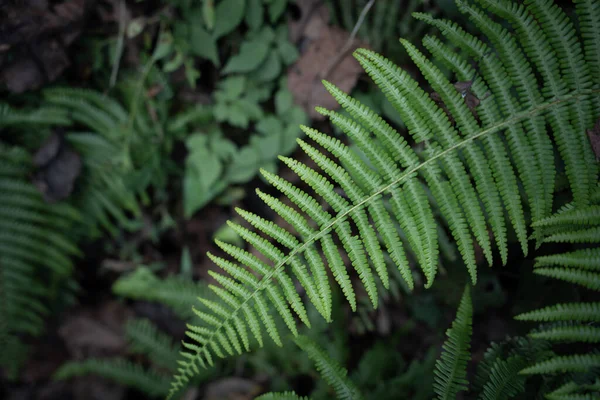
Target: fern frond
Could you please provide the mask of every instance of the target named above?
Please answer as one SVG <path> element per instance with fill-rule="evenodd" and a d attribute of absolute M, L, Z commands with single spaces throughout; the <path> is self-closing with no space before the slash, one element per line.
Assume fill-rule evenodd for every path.
<path fill-rule="evenodd" d="M 600 290 L 600 273 L 596 273 L 572 268 L 536 268 L 533 273 L 553 278 L 580 285 L 596 291 Z"/>
<path fill-rule="evenodd" d="M 363 399 L 362 395 L 347 376 L 347 370 L 339 365 L 336 361 L 330 358 L 323 349 L 318 346 L 313 340 L 300 334 L 295 340 L 296 344 L 301 348 L 316 365 L 317 370 L 326 382 L 335 390 L 337 398 L 341 400 L 354 400 Z"/>
<path fill-rule="evenodd" d="M 575 268 L 591 270 L 600 270 L 600 248 L 587 248 L 568 252 L 544 256 L 536 257 L 534 267 L 560 266 L 570 268 Z"/>
<path fill-rule="evenodd" d="M 11 127 L 36 126 L 61 125 L 65 126 L 72 124 L 65 110 L 55 107 L 41 107 L 34 110 L 17 110 L 6 104 L 0 103 L 0 128 Z"/>
<path fill-rule="evenodd" d="M 519 373 L 528 375 L 537 374 L 549 374 L 561 372 L 585 372 L 593 368 L 600 367 L 600 355 L 596 354 L 589 354 L 579 355 L 558 356 L 538 363 L 530 367 L 524 369 Z"/>
<path fill-rule="evenodd" d="M 267 393 L 256 397 L 256 400 L 309 400 L 309 397 L 302 397 L 293 392 L 283 392 L 279 393 Z"/>
<path fill-rule="evenodd" d="M 177 355 L 180 349 L 173 343 L 172 339 L 169 335 L 159 331 L 148 319 L 132 319 L 127 321 L 125 328 L 125 335 L 130 344 L 129 349 L 134 353 L 146 355 L 157 366 L 165 368 L 170 371 L 174 371 L 177 364 Z"/>
<path fill-rule="evenodd" d="M 454 399 L 458 392 L 468 390 L 468 382 L 466 379 L 466 367 L 470 357 L 470 341 L 472 330 L 472 315 L 473 311 L 469 286 L 467 286 L 464 291 L 457 312 L 456 319 L 453 321 L 452 326 L 446 333 L 448 338 L 443 347 L 443 351 L 440 358 L 436 363 L 434 389 L 439 399 Z"/>
<path fill-rule="evenodd" d="M 514 319 L 526 321 L 565 321 L 572 320 L 579 321 L 600 322 L 600 303 L 569 303 L 567 304 L 559 304 L 528 312 L 517 315 Z"/>
<path fill-rule="evenodd" d="M 139 267 L 133 272 L 118 279 L 113 285 L 112 289 L 115 294 L 125 297 L 142 300 L 157 302 L 170 306 L 181 318 L 188 319 L 194 314 L 189 308 L 189 304 L 195 302 L 199 296 L 206 298 L 210 298 L 208 289 L 204 286 L 191 282 L 179 277 L 172 276 L 162 280 L 157 277 L 148 269 L 144 267 Z"/>
<path fill-rule="evenodd" d="M 549 328 L 542 327 L 536 332 L 529 334 L 532 338 L 552 341 L 565 342 L 579 342 L 596 343 L 600 342 L 600 328 L 587 325 L 577 325 L 571 324 L 573 325 L 548 327 Z"/>
<path fill-rule="evenodd" d="M 168 393 L 169 381 L 166 377 L 150 370 L 145 370 L 138 364 L 133 363 L 124 359 L 112 359 L 108 360 L 98 359 L 88 359 L 81 362 L 69 362 L 61 366 L 54 376 L 55 379 L 62 380 L 69 379 L 74 377 L 90 375 L 97 375 L 111 380 L 125 386 L 133 387 L 153 397 L 163 396 Z"/>
<path fill-rule="evenodd" d="M 495 400 L 512 398 L 525 390 L 525 381 L 524 377 L 519 376 L 519 371 L 527 365 L 527 361 L 522 356 L 513 356 L 505 360 L 499 359 L 494 363 L 490 371 L 489 380 L 485 385 L 479 399 L 484 400 Z"/>
<path fill-rule="evenodd" d="M 226 305 L 216 306 L 205 302 L 207 310 L 198 315 L 210 326 L 189 328 L 189 336 L 198 343 L 184 343 L 187 352 L 172 386 L 171 395 L 182 387 L 199 367 L 212 364 L 214 357 L 237 351 L 253 338 L 262 344 L 261 322 L 276 344 L 282 340 L 274 319 L 283 320 L 291 333 L 297 334 L 296 318 L 307 324 L 305 299 L 294 294 L 289 283 L 293 274 L 306 293 L 306 297 L 326 320 L 331 319 L 331 289 L 326 277 L 330 271 L 353 311 L 357 306 L 356 284 L 366 292 L 373 306 L 378 306 L 378 287 L 386 286 L 389 278 L 382 251 L 387 250 L 410 290 L 415 286 L 414 271 L 409 265 L 407 254 L 417 260 L 427 288 L 434 282 L 439 258 L 441 226 L 447 226 L 473 283 L 477 281 L 476 247 L 480 247 L 487 264 L 493 264 L 495 248 L 504 264 L 508 258 L 509 224 L 514 230 L 524 253 L 528 250 L 528 230 L 532 222 L 546 219 L 553 209 L 557 162 L 564 166 L 574 207 L 587 207 L 593 202 L 598 167 L 590 162 L 592 153 L 583 133 L 599 117 L 595 113 L 600 91 L 589 68 L 581 60 L 596 59 L 591 41 L 598 24 L 583 15 L 586 42 L 582 51 L 576 26 L 558 7 L 541 11 L 549 2 L 518 4 L 497 0 L 481 0 L 486 11 L 459 1 L 459 9 L 469 16 L 485 37 L 481 39 L 466 32 L 453 23 L 417 14 L 418 18 L 437 27 L 461 52 L 449 51 L 451 47 L 429 37 L 423 42 L 438 61 L 464 80 L 477 71 L 470 65 L 480 65 L 479 76 L 466 91 L 459 91 L 434 63 L 407 41 L 400 42 L 437 95 L 429 95 L 410 74 L 371 50 L 360 49 L 353 54 L 398 113 L 414 143 L 423 150 L 417 153 L 400 134 L 375 113 L 328 82 L 323 83 L 348 115 L 317 108 L 351 139 L 352 146 L 307 127 L 302 128 L 312 142 L 301 140 L 300 145 L 311 161 L 306 164 L 286 157 L 281 159 L 304 183 L 306 191 L 271 173 L 263 171 L 264 178 L 287 199 L 282 201 L 258 191 L 266 204 L 292 226 L 288 232 L 248 213 L 240 212 L 256 231 L 234 226 L 250 248 L 217 243 L 237 264 L 219 257 L 211 256 L 224 273 L 217 294 Z M 589 240 L 598 233 L 596 227 L 585 227 L 589 231 L 553 233 L 569 235 L 563 239 Z M 569 272 L 564 278 L 580 280 L 586 272 Z M 532 237 L 539 242 L 547 234 L 537 229 Z M 492 13 L 507 20 L 511 26 L 499 24 Z M 572 55 L 565 55 L 570 45 L 579 46 Z M 478 104 L 467 104 L 466 97 L 474 96 Z M 591 9 L 590 3 L 581 4 L 577 10 Z M 559 29 L 564 38 L 555 37 Z M 538 22 L 533 13 L 542 15 Z M 546 274 L 544 267 L 535 270 Z"/>

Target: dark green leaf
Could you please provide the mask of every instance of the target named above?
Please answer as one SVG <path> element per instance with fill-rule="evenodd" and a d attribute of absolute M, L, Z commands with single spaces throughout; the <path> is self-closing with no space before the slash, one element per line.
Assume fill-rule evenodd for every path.
<path fill-rule="evenodd" d="M 269 49 L 269 45 L 260 40 L 253 40 L 242 43 L 238 54 L 230 58 L 223 71 L 224 74 L 234 73 L 235 72 L 246 73 L 254 70 L 262 64 L 268 55 Z"/>
<path fill-rule="evenodd" d="M 217 4 L 216 9 L 215 28 L 213 34 L 215 40 L 231 32 L 240 24 L 243 19 L 245 10 L 245 0 L 223 0 Z"/>

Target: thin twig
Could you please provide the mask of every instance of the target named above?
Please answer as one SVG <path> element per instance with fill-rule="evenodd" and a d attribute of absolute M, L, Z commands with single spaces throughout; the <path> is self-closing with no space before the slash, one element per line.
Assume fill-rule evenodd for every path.
<path fill-rule="evenodd" d="M 125 2 L 124 0 L 120 0 L 119 5 L 119 33 L 117 42 L 115 50 L 115 60 L 113 66 L 109 83 L 109 89 L 112 89 L 116 83 L 117 78 L 124 45 L 124 40 L 126 24 L 126 19 L 127 19 Z"/>
<path fill-rule="evenodd" d="M 365 6 L 361 12 L 357 21 L 352 31 L 350 36 L 343 47 L 337 54 L 336 56 L 324 71 L 324 72 L 319 75 L 319 80 L 326 79 L 332 71 L 332 70 L 338 66 L 341 61 L 345 58 L 349 50 L 351 49 L 357 34 L 365 19 L 369 11 L 375 2 L 375 0 L 370 0 Z"/>

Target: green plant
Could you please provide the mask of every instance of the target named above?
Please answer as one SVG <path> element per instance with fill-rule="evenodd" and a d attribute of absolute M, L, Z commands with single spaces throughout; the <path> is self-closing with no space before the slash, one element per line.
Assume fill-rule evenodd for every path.
<path fill-rule="evenodd" d="M 275 172 L 277 168 L 276 163 L 278 155 L 291 153 L 296 147 L 296 139 L 298 135 L 297 125 L 307 121 L 306 114 L 298 107 L 293 105 L 291 94 L 286 87 L 285 80 L 279 85 L 279 89 L 275 94 L 275 114 L 265 114 L 258 103 L 270 98 L 272 90 L 270 86 L 255 87 L 244 75 L 227 78 L 219 82 L 220 89 L 215 94 L 215 103 L 211 109 L 214 113 L 215 122 L 227 122 L 232 125 L 247 128 L 250 121 L 255 122 L 255 133 L 249 138 L 249 143 L 240 147 L 235 145 L 224 133 L 225 128 L 220 125 L 208 124 L 200 132 L 189 135 L 186 139 L 186 144 L 189 151 L 184 178 L 184 215 L 189 218 L 199 209 L 232 186 L 246 183 L 257 175 L 261 168 Z"/>
<path fill-rule="evenodd" d="M 125 334 L 128 344 L 128 354 L 132 356 L 139 355 L 149 364 L 149 368 L 142 366 L 140 362 L 122 358 L 92 358 L 81 361 L 71 361 L 64 364 L 54 374 L 54 379 L 63 380 L 79 376 L 90 375 L 101 376 L 123 385 L 135 388 L 151 397 L 165 396 L 168 392 L 168 378 L 177 368 L 177 355 L 181 346 L 175 343 L 170 335 L 161 331 L 148 319 L 131 319 L 125 325 Z M 162 280 L 145 267 L 138 267 L 135 271 L 122 277 L 113 284 L 113 293 L 126 298 L 160 303 L 168 307 L 184 321 L 193 321 L 193 315 L 186 305 L 200 296 L 207 296 L 208 289 L 203 284 L 196 284 L 177 276 L 170 276 Z M 216 371 L 206 371 L 198 377 L 197 382 L 206 380 L 213 376 Z"/>
<path fill-rule="evenodd" d="M 282 317 L 292 334 L 297 335 L 295 315 L 310 328 L 304 302 L 296 290 L 288 270 L 295 275 L 310 301 L 326 321 L 331 319 L 331 289 L 321 251 L 336 282 L 340 286 L 352 309 L 356 310 L 356 292 L 338 250 L 344 249 L 374 307 L 378 304 L 377 279 L 387 288 L 388 274 L 382 248 L 386 248 L 410 289 L 414 286 L 413 273 L 407 261 L 404 246 L 412 248 L 428 288 L 435 281 L 439 251 L 437 224 L 448 226 L 474 285 L 478 281 L 474 246 L 480 246 L 488 263 L 493 264 L 492 240 L 504 264 L 508 261 L 508 231 L 513 229 L 524 254 L 528 253 L 528 227 L 548 216 L 554 207 L 556 174 L 565 174 L 574 207 L 589 206 L 598 169 L 584 132 L 595 124 L 599 98 L 598 28 L 594 1 L 578 1 L 576 10 L 580 31 L 562 9 L 543 0 L 518 5 L 503 1 L 481 0 L 487 11 L 459 0 L 459 10 L 471 19 L 488 40 L 489 45 L 449 21 L 434 19 L 422 13 L 415 16 L 437 27 L 461 53 L 455 51 L 437 39 L 426 36 L 424 44 L 443 65 L 455 74 L 462 84 L 455 85 L 415 47 L 404 39 L 400 41 L 435 93 L 431 98 L 410 75 L 375 53 L 362 49 L 354 54 L 403 119 L 413 140 L 424 149 L 418 154 L 402 136 L 377 115 L 327 82 L 323 83 L 351 118 L 321 108 L 317 109 L 348 135 L 370 162 L 370 166 L 338 140 L 304 126 L 305 133 L 340 161 L 299 139 L 300 146 L 323 171 L 324 175 L 296 160 L 280 157 L 332 210 L 324 210 L 317 198 L 274 174 L 264 171 L 265 178 L 294 204 L 294 208 L 259 190 L 259 197 L 294 228 L 294 233 L 241 209 L 240 215 L 278 246 L 257 233 L 236 224 L 230 226 L 269 263 L 246 250 L 217 241 L 223 251 L 255 273 L 219 256 L 209 255 L 228 275 L 211 273 L 221 286 L 211 286 L 223 302 L 201 301 L 211 312 L 194 311 L 208 326 L 192 326 L 187 334 L 194 341 L 184 343 L 185 359 L 174 378 L 170 396 L 183 386 L 199 367 L 204 368 L 214 364 L 214 356 L 222 357 L 250 349 L 250 337 L 262 344 L 261 323 L 275 343 L 282 342 L 272 314 Z M 437 221 L 421 181 L 425 182 L 441 215 Z M 515 29 L 510 30 L 495 22 L 487 12 L 499 15 Z M 393 222 L 398 221 L 407 240 L 402 244 Z M 559 154 L 560 164 L 554 163 L 554 151 Z M 345 196 L 333 189 L 340 185 Z M 478 63 L 476 71 L 468 60 Z M 477 70 L 476 81 L 469 81 Z"/>

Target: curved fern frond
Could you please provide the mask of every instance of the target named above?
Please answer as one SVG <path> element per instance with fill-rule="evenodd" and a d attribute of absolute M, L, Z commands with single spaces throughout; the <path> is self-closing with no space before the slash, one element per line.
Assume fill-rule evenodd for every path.
<path fill-rule="evenodd" d="M 125 335 L 130 344 L 129 349 L 132 353 L 147 355 L 150 360 L 157 366 L 162 367 L 170 371 L 174 371 L 177 364 L 177 355 L 180 349 L 173 343 L 172 339 L 169 335 L 159 331 L 148 319 L 130 319 L 125 326 Z"/>
<path fill-rule="evenodd" d="M 108 360 L 98 359 L 88 359 L 81 362 L 69 362 L 61 366 L 54 376 L 54 379 L 64 380 L 80 376 L 92 375 L 97 375 L 109 379 L 122 385 L 135 388 L 147 394 L 152 397 L 164 396 L 168 392 L 169 382 L 168 378 L 151 370 L 144 370 L 139 364 L 133 363 L 124 359 L 112 359 Z"/>
<path fill-rule="evenodd" d="M 452 399 L 456 398 L 457 393 L 468 389 L 468 382 L 466 379 L 466 370 L 467 364 L 470 358 L 470 342 L 472 331 L 472 318 L 473 310 L 469 286 L 467 286 L 464 291 L 457 312 L 456 318 L 453 322 L 451 328 L 447 330 L 446 335 L 449 337 L 443 346 L 443 351 L 440 359 L 436 362 L 435 375 L 434 390 L 440 400 Z"/>
<path fill-rule="evenodd" d="M 572 320 L 584 322 L 600 322 L 600 303 L 570 303 L 568 304 L 559 304 L 528 312 L 517 315 L 514 319 L 526 321 L 565 321 Z"/>
<path fill-rule="evenodd" d="M 267 393 L 257 397 L 256 398 L 255 400 L 309 400 L 309 397 L 302 397 L 295 394 L 297 393 L 291 392 L 283 392 L 281 393 Z"/>
<path fill-rule="evenodd" d="M 177 313 L 182 319 L 188 319 L 194 315 L 189 306 L 190 302 L 195 302 L 199 296 L 206 298 L 210 298 L 210 293 L 206 286 L 201 284 L 195 283 L 176 276 L 170 276 L 165 279 L 161 279 L 152 273 L 152 271 L 145 267 L 138 267 L 135 271 L 119 278 L 113 285 L 112 289 L 115 294 L 133 299 L 157 302 L 167 305 Z"/>
<path fill-rule="evenodd" d="M 337 398 L 341 400 L 358 400 L 363 398 L 362 394 L 358 390 L 347 376 L 347 370 L 339 365 L 336 361 L 330 358 L 323 349 L 318 346 L 313 340 L 305 336 L 301 335 L 295 338 L 296 343 L 308 356 L 316 365 L 317 370 L 322 377 L 335 391 Z"/>
<path fill-rule="evenodd" d="M 499 359 L 493 364 L 490 373 L 489 380 L 485 385 L 478 399 L 485 400 L 496 400 L 513 398 L 516 394 L 524 392 L 525 387 L 525 379 L 519 376 L 519 371 L 527 365 L 527 360 L 520 356 L 513 356 L 505 360 Z"/>
<path fill-rule="evenodd" d="M 175 377 L 170 395 L 181 389 L 199 367 L 213 364 L 215 358 L 236 351 L 252 339 L 262 344 L 261 323 L 277 344 L 282 340 L 273 318 L 282 319 L 292 334 L 297 334 L 296 319 L 308 324 L 305 300 L 291 289 L 294 275 L 311 303 L 327 321 L 331 319 L 331 289 L 327 276 L 330 272 L 352 309 L 356 311 L 358 285 L 365 291 L 373 306 L 378 306 L 378 287 L 386 287 L 389 277 L 382 251 L 386 251 L 410 290 L 415 286 L 413 257 L 423 274 L 426 288 L 435 281 L 442 240 L 438 232 L 447 226 L 473 283 L 477 281 L 476 247 L 481 249 L 486 263 L 493 264 L 496 251 L 502 264 L 508 260 L 508 237 L 513 229 L 526 255 L 531 224 L 549 217 L 553 209 L 557 161 L 564 167 L 573 207 L 591 207 L 598 169 L 584 131 L 598 118 L 600 87 L 594 78 L 595 64 L 583 65 L 590 60 L 597 60 L 595 40 L 597 23 L 587 15 L 580 15 L 581 31 L 561 9 L 545 1 L 523 5 L 497 0 L 482 0 L 485 11 L 459 0 L 459 9 L 473 20 L 485 39 L 467 33 L 452 22 L 417 14 L 418 18 L 439 28 L 450 44 L 428 37 L 423 42 L 434 58 L 464 82 L 456 86 L 415 46 L 402 39 L 401 43 L 436 95 L 429 95 L 410 74 L 371 50 L 360 49 L 353 54 L 396 110 L 410 135 L 411 143 L 375 113 L 328 82 L 324 85 L 348 115 L 320 108 L 316 109 L 350 138 L 353 146 L 306 127 L 301 127 L 310 139 L 298 142 L 312 162 L 306 164 L 286 157 L 280 159 L 303 181 L 303 189 L 278 176 L 263 170 L 264 178 L 287 199 L 283 201 L 259 191 L 260 198 L 292 227 L 282 229 L 250 213 L 239 212 L 254 227 L 254 231 L 233 225 L 248 245 L 241 248 L 222 243 L 217 244 L 233 261 L 210 255 L 223 270 L 219 306 L 204 302 L 206 310 L 198 314 L 209 326 L 199 329 L 191 326 L 188 335 L 197 343 L 185 343 L 185 358 Z M 599 232 L 588 225 L 575 239 L 588 239 Z M 591 3 L 579 2 L 577 13 L 594 12 Z M 551 240 L 544 232 L 536 229 L 532 238 Z M 507 20 L 510 26 L 494 22 L 497 15 Z M 581 271 L 570 277 L 578 281 Z M 477 71 L 479 77 L 467 83 Z M 411 149 L 412 141 L 421 151 Z"/>
<path fill-rule="evenodd" d="M 600 367 L 600 355 L 596 354 L 586 354 L 584 355 L 573 355 L 553 357 L 545 361 L 540 362 L 530 367 L 524 369 L 519 372 L 522 374 L 530 375 L 535 374 L 546 374 L 572 372 L 586 372 L 593 368 L 597 368 Z"/>
<path fill-rule="evenodd" d="M 571 325 L 561 326 L 542 327 L 539 332 L 530 333 L 531 338 L 553 341 L 564 342 L 579 342 L 596 343 L 600 342 L 600 328 L 588 325 L 572 324 Z"/>

